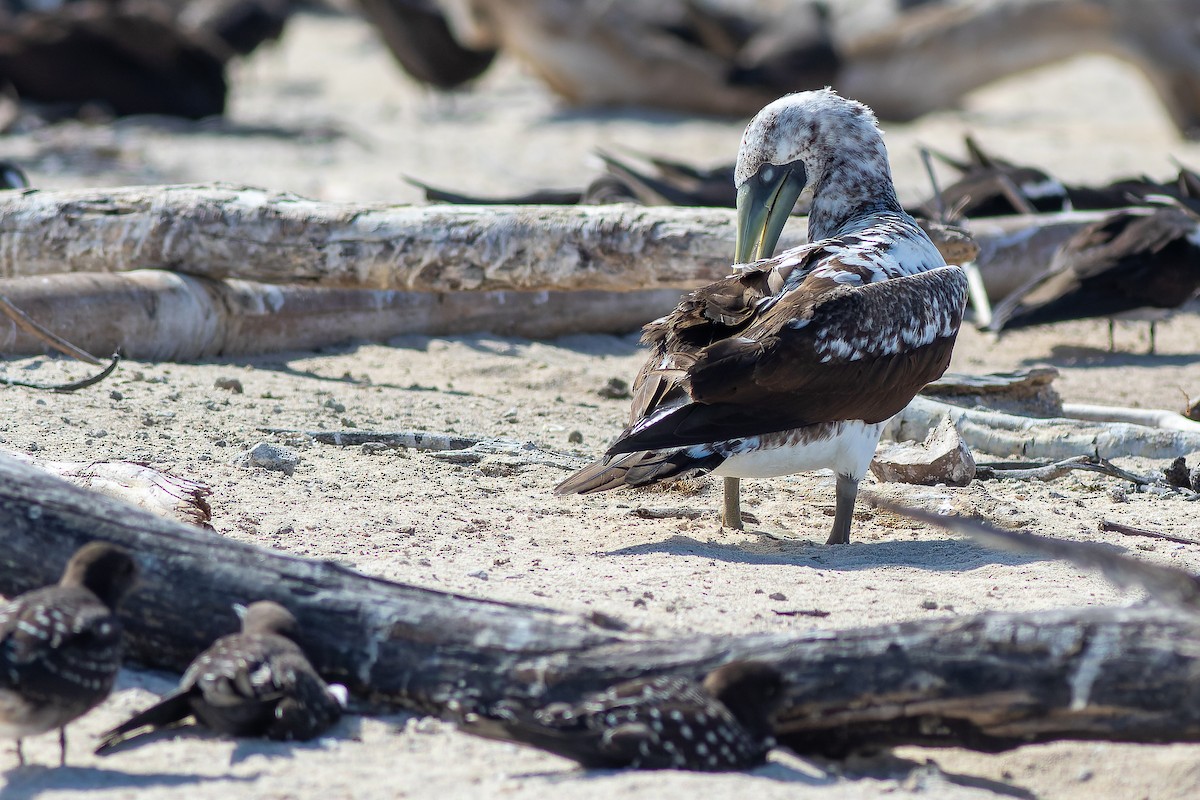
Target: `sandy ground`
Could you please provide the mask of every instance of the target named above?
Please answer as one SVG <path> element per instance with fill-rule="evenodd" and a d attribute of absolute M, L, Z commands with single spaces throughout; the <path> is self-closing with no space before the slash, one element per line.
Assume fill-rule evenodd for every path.
<path fill-rule="evenodd" d="M 731 632 L 846 628 L 922 617 L 1137 602 L 1095 576 L 1061 564 L 1002 555 L 862 506 L 850 547 L 823 546 L 833 507 L 832 477 L 814 474 L 747 484 L 743 500 L 765 528 L 788 529 L 805 541 L 783 544 L 754 532 L 722 530 L 714 514 L 697 520 L 641 520 L 629 513 L 638 505 L 717 507 L 720 486 L 710 481 L 695 495 L 666 492 L 558 499 L 548 491 L 565 474 L 549 466 L 505 470 L 453 465 L 420 455 L 294 443 L 303 460 L 293 476 L 235 466 L 236 456 L 265 437 L 256 427 L 451 431 L 515 438 L 591 456 L 621 428 L 628 402 L 596 394 L 610 378 L 632 379 L 641 361 L 635 337 L 581 336 L 540 343 L 481 335 L 445 339 L 420 337 L 326 350 L 198 364 L 125 363 L 112 379 L 86 392 L 62 396 L 5 388 L 0 445 L 53 459 L 142 460 L 213 486 L 214 526 L 223 535 L 314 557 L 338 559 L 365 572 L 440 589 L 577 610 L 593 608 L 645 625 L 680 631 Z M 717 163 L 732 159 L 743 123 L 652 114 L 565 111 L 515 64 L 503 60 L 474 90 L 448 97 L 430 95 L 397 71 L 368 28 L 352 18 L 301 16 L 280 44 L 237 68 L 230 117 L 218 126 L 135 119 L 99 126 L 68 123 L 0 139 L 0 157 L 22 160 L 39 186 L 53 187 L 223 180 L 288 190 L 326 200 L 418 201 L 402 174 L 481 193 L 581 185 L 596 171 L 587 154 L 595 147 L 621 145 Z M 954 750 L 902 749 L 895 760 L 811 763 L 784 756 L 751 774 L 583 773 L 553 755 L 470 738 L 432 719 L 351 717 L 320 742 L 301 745 L 219 740 L 200 733 L 180 733 L 100 760 L 90 754 L 92 738 L 172 686 L 176 676 L 127 670 L 110 701 L 71 727 L 70 767 L 58 770 L 54 735 L 27 740 L 28 768 L 1 751 L 5 798 L 302 798 L 489 797 L 726 796 L 842 798 L 907 797 L 1193 798 L 1200 787 L 1200 747 L 1057 743 L 989 756 Z M 1200 165 L 1200 147 L 1180 140 L 1139 74 L 1115 61 L 1084 59 L 981 90 L 960 110 L 885 128 L 901 191 L 909 199 L 926 192 L 915 143 L 954 149 L 965 130 L 1002 155 L 1047 166 L 1067 180 L 1100 180 L 1134 172 L 1167 175 L 1172 156 Z M 1185 314 L 1160 327 L 1158 356 L 1145 356 L 1145 326 L 1118 326 L 1118 353 L 1106 353 L 1106 323 L 1083 322 L 1015 334 L 998 344 L 964 329 L 952 369 L 972 372 L 1049 363 L 1063 370 L 1058 386 L 1067 400 L 1176 408 L 1200 388 L 1195 352 L 1200 320 Z M 1108 542 L 1149 560 L 1200 570 L 1200 548 L 1097 532 L 1101 518 L 1196 536 L 1195 507 L 1176 499 L 1141 495 L 1114 504 L 1108 479 L 1082 475 L 1047 486 L 977 484 L 963 489 L 883 487 L 884 493 L 929 506 L 943 503 L 1064 538 Z M 45 380 L 81 369 L 56 359 L 8 360 L 7 373 Z M 213 388 L 220 377 L 240 380 L 244 394 Z M 778 611 L 817 608 L 825 618 L 781 616 Z M 1163 465 L 1129 459 L 1124 466 L 1147 471 Z"/>

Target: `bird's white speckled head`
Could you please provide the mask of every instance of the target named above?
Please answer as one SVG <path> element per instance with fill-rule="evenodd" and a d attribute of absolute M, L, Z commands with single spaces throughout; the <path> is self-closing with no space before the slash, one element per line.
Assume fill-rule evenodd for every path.
<path fill-rule="evenodd" d="M 814 197 L 813 204 L 819 236 L 829 235 L 836 226 L 863 209 L 898 208 L 885 146 L 873 112 L 864 104 L 845 98 L 829 88 L 787 95 L 769 104 L 751 120 L 742 138 L 735 174 L 735 184 L 740 187 L 766 166 L 802 163 Z"/>

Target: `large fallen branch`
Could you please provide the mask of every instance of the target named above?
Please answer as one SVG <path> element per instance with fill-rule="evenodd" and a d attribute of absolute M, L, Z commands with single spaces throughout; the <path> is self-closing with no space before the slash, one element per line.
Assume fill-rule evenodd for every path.
<path fill-rule="evenodd" d="M 143 580 L 124 608 L 132 659 L 147 665 L 180 669 L 196 652 L 236 624 L 229 603 L 268 598 L 285 603 L 302 621 L 305 645 L 318 669 L 365 695 L 439 713 L 496 702 L 506 697 L 571 698 L 647 672 L 696 675 L 729 658 L 754 657 L 778 662 L 791 682 L 780 731 L 785 742 L 805 751 L 832 753 L 911 742 L 996 750 L 1034 741 L 1073 738 L 1154 741 L 1200 741 L 1200 698 L 1193 689 L 1200 672 L 1197 629 L 1187 618 L 1147 609 L 1092 609 L 1034 614 L 988 614 L 843 631 L 658 638 L 597 614 L 586 618 L 543 608 L 476 599 L 365 577 L 337 565 L 278 554 L 164 519 L 76 487 L 0 454 L 0 589 L 9 594 L 52 581 L 71 551 L 95 537 L 125 544 L 138 554 Z"/>
<path fill-rule="evenodd" d="M 575 333 L 625 333 L 670 310 L 680 298 L 677 290 L 657 289 L 629 292 L 408 292 L 267 284 L 236 280 L 212 280 L 158 270 L 138 270 L 120 274 L 74 273 L 0 280 L 0 290 L 31 317 L 54 327 L 56 333 L 94 352 L 120 351 L 131 359 L 185 361 L 224 356 L 324 347 L 356 340 L 382 340 L 404 334 L 449 335 L 481 331 L 532 338 L 548 338 Z M 10 355 L 36 355 L 47 350 L 44 340 L 0 316 L 0 351 Z"/>
<path fill-rule="evenodd" d="M 1118 422 L 1102 424 L 1060 417 L 1046 418 L 1024 416 L 976 408 L 965 408 L 919 396 L 888 423 L 885 434 L 898 441 L 913 440 L 920 441 L 948 415 L 955 423 L 963 439 L 971 449 L 1001 456 L 1016 456 L 1039 459 L 1061 459 L 1084 455 L 1106 458 L 1137 456 L 1149 458 L 1173 458 L 1200 450 L 1200 433 Z"/>
<path fill-rule="evenodd" d="M 614 206 L 439 206 L 419 207 L 325 203 L 258 189 L 217 185 L 140 187 L 0 194 L 0 276 L 27 276 L 66 272 L 112 272 L 148 268 L 167 269 L 209 278 L 412 291 L 585 290 L 627 291 L 656 288 L 692 288 L 728 274 L 735 235 L 735 211 L 726 209 Z M 991 259 L 1003 264 L 1010 247 L 1026 266 L 1020 280 L 1045 267 L 1067 233 L 1098 217 L 1081 213 L 1065 218 L 1019 217 L 990 221 L 979 243 L 989 255 L 979 261 L 987 284 Z M 780 247 L 802 242 L 803 219 L 791 222 Z M 992 298 L 1004 296 L 987 285 Z"/>
<path fill-rule="evenodd" d="M 732 210 L 617 207 L 372 206 L 314 202 L 294 195 L 221 185 L 149 187 L 43 192 L 0 197 L 0 275 L 31 275 L 70 271 L 106 272 L 145 268 L 172 269 L 214 279 L 237 278 L 266 282 L 417 291 L 587 289 L 618 290 L 691 286 L 727 275 L 733 250 L 735 221 Z"/>

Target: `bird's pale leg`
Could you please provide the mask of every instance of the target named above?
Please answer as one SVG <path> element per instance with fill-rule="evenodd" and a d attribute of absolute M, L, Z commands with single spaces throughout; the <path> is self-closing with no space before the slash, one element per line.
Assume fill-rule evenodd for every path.
<path fill-rule="evenodd" d="M 1149 344 L 1148 355 L 1156 355 L 1156 321 L 1152 319 L 1149 324 Z"/>
<path fill-rule="evenodd" d="M 832 531 L 826 544 L 848 544 L 849 536 L 858 489 L 859 481 L 838 473 L 836 481 L 836 500 L 835 513 Z"/>
<path fill-rule="evenodd" d="M 16 742 L 16 753 L 18 760 L 18 765 L 23 766 L 26 764 L 23 752 L 22 739 L 17 737 Z"/>
<path fill-rule="evenodd" d="M 60 737 L 59 735 L 60 745 L 60 766 L 65 767 L 66 765 L 67 740 L 65 730 L 66 730 L 65 725 L 59 729 Z"/>
<path fill-rule="evenodd" d="M 724 490 L 722 520 L 724 526 L 738 530 L 744 530 L 744 525 L 740 505 L 740 479 L 736 477 L 724 477 Z"/>
<path fill-rule="evenodd" d="M 1108 323 L 1108 352 L 1111 353 L 1115 352 L 1115 347 L 1114 332 L 1115 322 L 1113 318 L 1109 318 Z"/>

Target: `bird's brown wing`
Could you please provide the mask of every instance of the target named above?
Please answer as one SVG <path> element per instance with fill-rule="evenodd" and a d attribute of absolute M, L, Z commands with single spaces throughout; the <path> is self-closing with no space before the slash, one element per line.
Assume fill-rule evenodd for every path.
<path fill-rule="evenodd" d="M 858 286 L 811 275 L 760 313 L 734 335 L 695 350 L 694 361 L 665 391 L 656 387 L 654 394 L 674 402 L 651 407 L 609 450 L 609 455 L 722 441 L 840 420 L 882 421 L 901 410 L 924 384 L 940 376 L 947 366 L 963 310 L 967 279 L 958 267 L 945 267 L 911 276 Z M 643 384 L 658 376 L 646 375 Z"/>

